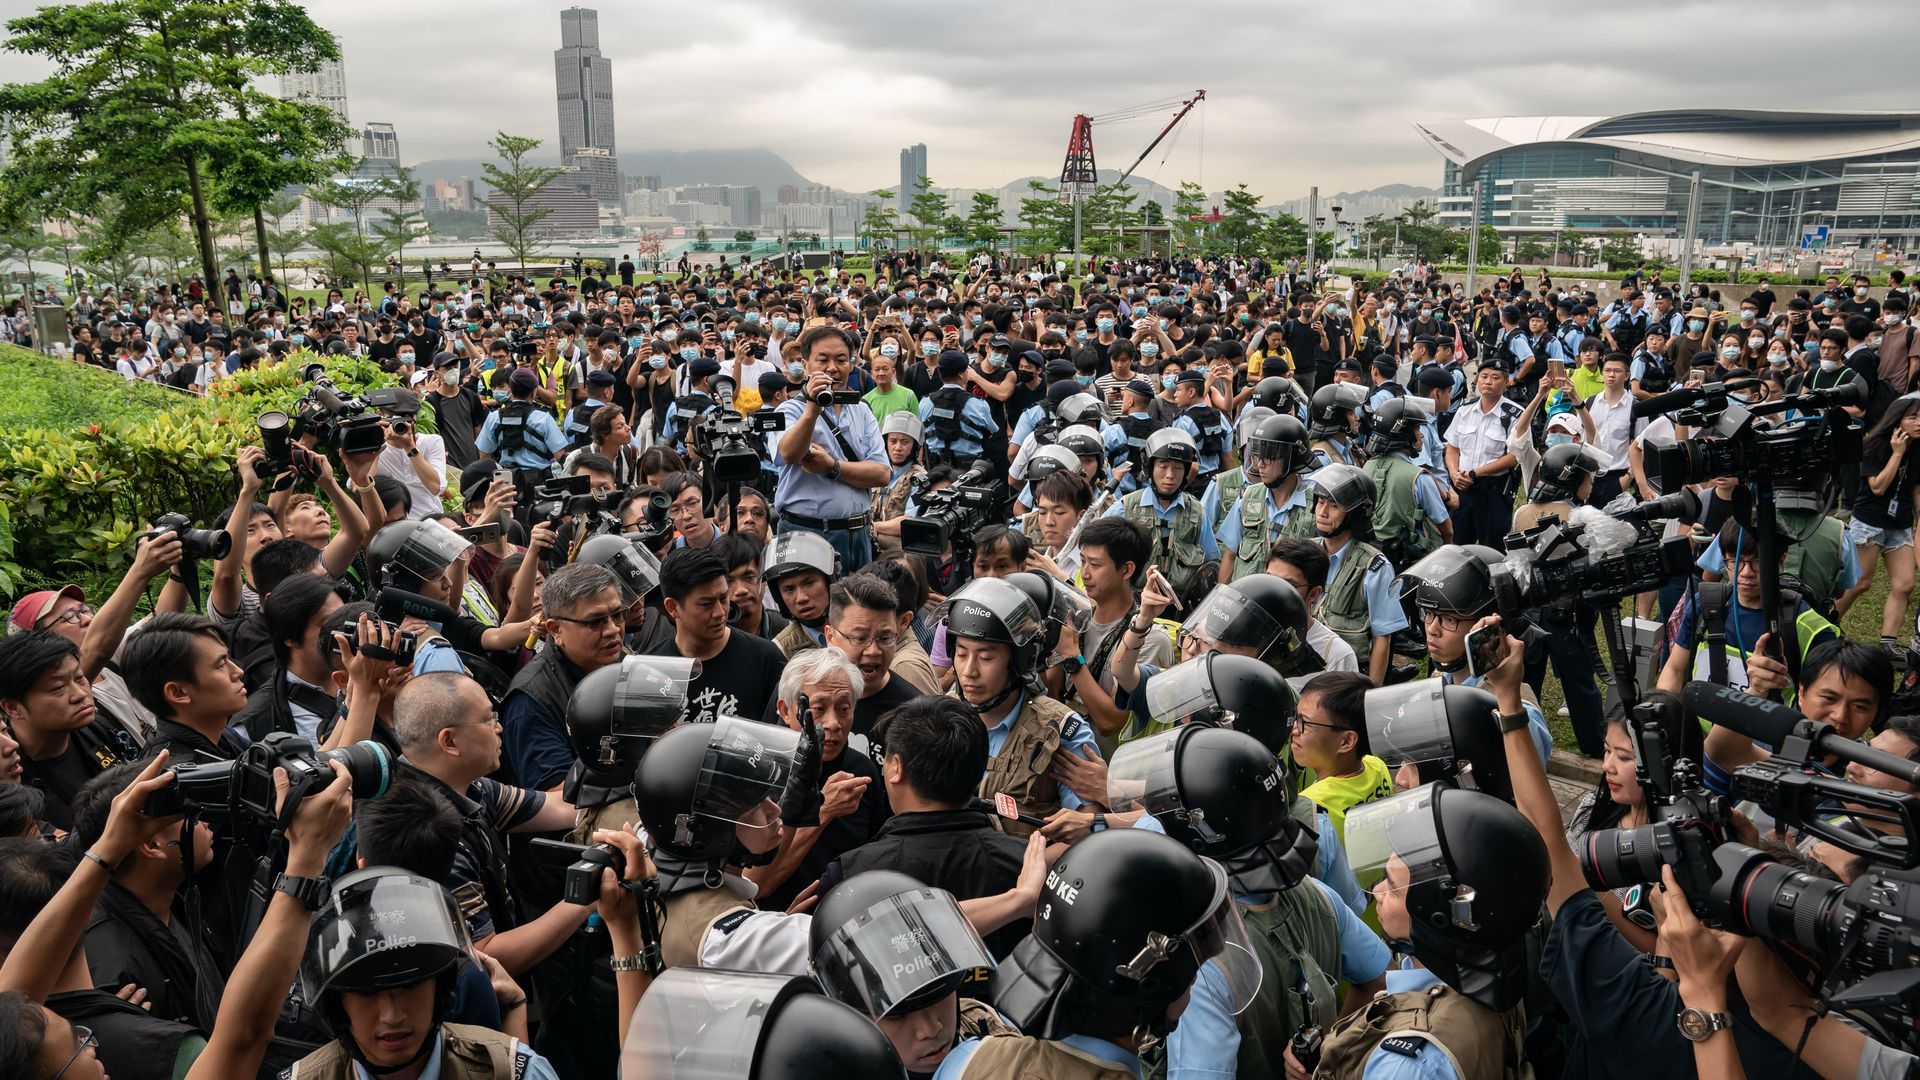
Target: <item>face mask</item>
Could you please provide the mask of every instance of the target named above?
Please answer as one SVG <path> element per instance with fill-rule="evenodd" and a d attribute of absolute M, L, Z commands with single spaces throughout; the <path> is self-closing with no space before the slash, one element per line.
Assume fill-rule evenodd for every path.
<path fill-rule="evenodd" d="M 1170 391 L 1174 389 L 1177 383 L 1177 375 L 1173 374 L 1168 374 L 1163 376 L 1161 382 L 1163 389 Z"/>
<path fill-rule="evenodd" d="M 664 369 L 668 361 L 664 355 L 654 355 L 649 360 L 649 364 L 652 369 L 657 370 Z"/>
<path fill-rule="evenodd" d="M 1342 307 L 1337 305 L 1329 308 L 1329 313 L 1337 318 L 1345 315 L 1345 309 Z"/>
<path fill-rule="evenodd" d="M 524 294 L 516 294 L 513 299 L 513 302 L 517 304 L 524 303 L 525 299 Z"/>
<path fill-rule="evenodd" d="M 509 398 L 509 393 L 505 390 L 494 390 L 491 395 L 496 402 L 506 402 Z"/>
<path fill-rule="evenodd" d="M 299 345 L 306 343 L 306 337 L 302 334 L 293 334 L 291 337 L 292 344 Z"/>
<path fill-rule="evenodd" d="M 1162 331 L 1166 331 L 1169 327 L 1170 323 L 1169 320 L 1162 319 L 1158 321 L 1158 328 Z"/>
<path fill-rule="evenodd" d="M 1705 320 L 1696 320 L 1689 320 L 1687 324 L 1689 331 L 1695 332 L 1704 331 L 1706 324 Z"/>
<path fill-rule="evenodd" d="M 700 356 L 700 349 L 696 346 L 686 346 L 679 349 L 679 355 L 683 361 L 691 362 Z"/>
<path fill-rule="evenodd" d="M 783 317 L 776 317 L 771 320 L 772 329 L 776 333 L 783 333 L 790 325 L 789 320 Z"/>
<path fill-rule="evenodd" d="M 1788 355 L 1784 352 L 1778 351 L 1768 352 L 1767 359 L 1768 363 L 1773 366 L 1785 366 L 1788 361 Z"/>
<path fill-rule="evenodd" d="M 441 374 L 440 379 L 443 384 L 450 387 L 456 385 L 459 380 L 459 375 L 457 369 L 448 369 Z"/>
<path fill-rule="evenodd" d="M 1743 322 L 1751 321 L 1757 317 L 1757 311 L 1753 309 L 1742 309 L 1740 317 Z"/>
<path fill-rule="evenodd" d="M 1748 346 L 1753 349 L 1758 350 L 1764 347 L 1765 343 L 1765 338 L 1757 336 L 1748 338 Z"/>
<path fill-rule="evenodd" d="M 1855 287 L 1853 291 L 1856 298 L 1865 298 L 1869 291 L 1867 287 L 1862 286 L 1860 287 Z"/>
<path fill-rule="evenodd" d="M 670 301 L 672 307 L 679 308 L 682 306 L 682 302 L 677 296 Z"/>
<path fill-rule="evenodd" d="M 979 314 L 972 314 L 970 321 L 971 326 L 979 326 L 983 321 L 983 316 Z"/>
<path fill-rule="evenodd" d="M 1722 359 L 1729 361 L 1737 360 L 1741 351 L 1738 347 L 1732 346 L 1721 348 L 1720 354 Z"/>
<path fill-rule="evenodd" d="M 1007 359 L 1007 355 L 1002 353 L 989 353 L 987 360 L 987 367 L 992 370 L 999 370 L 1005 367 Z"/>
<path fill-rule="evenodd" d="M 177 347 L 172 350 L 173 355 L 177 358 L 180 358 L 186 356 L 186 350 L 182 347 Z"/>
<path fill-rule="evenodd" d="M 1888 315 L 1886 318 L 1886 324 L 1888 328 L 1895 328 L 1903 324 L 1905 320 L 1904 316 L 1894 315 Z"/>
<path fill-rule="evenodd" d="M 1142 344 L 1139 351 L 1143 358 L 1150 359 L 1155 357 L 1159 354 L 1160 348 L 1157 343 L 1148 342 Z"/>
<path fill-rule="evenodd" d="M 414 364 L 415 359 L 415 354 L 411 352 L 405 352 L 398 354 L 399 364 L 408 365 Z"/>
<path fill-rule="evenodd" d="M 1394 312 L 1397 308 L 1396 302 L 1390 301 L 1382 305 L 1383 311 L 1390 313 Z"/>
<path fill-rule="evenodd" d="M 881 344 L 879 351 L 882 357 L 892 359 L 898 356 L 899 349 L 897 345 L 891 342 Z"/>
<path fill-rule="evenodd" d="M 1838 369 L 1840 365 L 1839 359 L 1820 358 L 1819 365 L 1823 372 L 1832 372 Z"/>
<path fill-rule="evenodd" d="M 1112 332 L 1115 326 L 1115 321 L 1110 318 L 1101 318 L 1096 321 L 1096 325 L 1100 333 L 1108 333 Z"/>
<path fill-rule="evenodd" d="M 1546 438 L 1546 444 L 1549 448 L 1570 443 L 1573 441 L 1570 434 L 1556 432 L 1548 434 Z"/>
<path fill-rule="evenodd" d="M 1086 386 L 1092 386 L 1095 380 L 1095 376 L 1090 375 L 1076 375 L 1076 381 L 1079 385 Z"/>
<path fill-rule="evenodd" d="M 910 289 L 902 291 L 901 295 L 904 300 L 909 301 L 913 300 L 916 295 L 916 291 Z"/>
<path fill-rule="evenodd" d="M 1084 343 L 1088 337 L 1087 331 L 1083 329 L 1078 329 L 1074 331 L 1074 338 L 1077 343 Z"/>
<path fill-rule="evenodd" d="M 795 363 L 790 363 L 787 368 L 787 374 L 790 381 L 801 381 L 805 375 L 804 365 L 797 362 Z"/>
<path fill-rule="evenodd" d="M 661 331 L 661 336 L 663 340 L 670 342 L 677 340 L 679 333 L 676 329 L 668 328 Z"/>
<path fill-rule="evenodd" d="M 940 350 L 939 342 L 930 340 L 921 342 L 920 347 L 921 354 L 926 357 L 932 357 L 937 355 Z"/>

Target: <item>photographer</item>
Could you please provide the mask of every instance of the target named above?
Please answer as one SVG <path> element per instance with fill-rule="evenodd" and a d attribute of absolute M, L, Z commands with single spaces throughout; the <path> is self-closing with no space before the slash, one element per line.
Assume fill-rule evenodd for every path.
<path fill-rule="evenodd" d="M 383 395 L 379 409 L 384 442 L 378 456 L 377 474 L 396 479 L 408 488 L 411 498 L 408 516 L 418 520 L 440 511 L 447 458 L 444 440 L 438 435 L 420 435 L 414 426 L 420 403 L 416 394 L 404 389 L 374 392 Z"/>
<path fill-rule="evenodd" d="M 180 762 L 237 759 L 246 744 L 228 726 L 248 705 L 241 670 L 231 657 L 225 633 L 208 617 L 183 613 L 160 613 L 152 617 L 139 635 L 129 642 L 125 655 L 134 678 L 129 688 L 156 719 L 155 733 L 142 747 L 147 756 L 165 748 Z"/>
<path fill-rule="evenodd" d="M 292 890 L 276 887 L 249 947 L 229 977 L 216 1022 L 204 1042 L 190 1029 L 152 1018 L 136 1006 L 91 986 L 81 934 L 113 868 L 176 822 L 149 818 L 141 812 L 150 794 L 173 781 L 165 754 L 150 760 L 134 781 L 114 799 L 99 840 L 77 856 L 30 841 L 2 841 L 0 881 L 13 893 L 0 908 L 0 941 L 8 950 L 0 970 L 0 1002 L 16 992 L 47 1007 L 37 1016 L 0 1008 L 18 1018 L 8 1036 L 26 1043 L 21 1057 L 66 1062 L 65 1066 L 46 1065 L 50 1077 L 82 1057 L 90 1046 L 120 1080 L 185 1076 L 189 1080 L 227 1080 L 252 1074 L 258 1069 L 299 966 L 309 911 Z M 328 850 L 338 841 L 351 815 L 351 782 L 344 766 L 334 763 L 335 781 L 301 800 L 286 829 L 288 849 L 282 881 L 292 888 L 316 884 Z M 276 789 L 285 797 L 286 773 L 275 769 Z M 30 925 L 14 921 L 35 912 Z"/>
<path fill-rule="evenodd" d="M 1793 706 L 1817 722 L 1831 724 L 1841 737 L 1859 740 L 1882 721 L 1894 687 L 1893 665 L 1882 649 L 1833 637 L 1822 641 L 1804 654 L 1798 686 L 1784 696 Z M 1716 726 L 1707 734 L 1702 778 L 1709 788 L 1727 792 L 1731 773 L 1739 766 L 1771 757 L 1771 750 L 1724 726 Z M 1748 658 L 1749 694 L 1766 695 L 1787 687 L 1786 666 L 1760 647 Z M 1844 772 L 1844 765 L 1831 757 L 1821 764 L 1832 773 Z"/>
<path fill-rule="evenodd" d="M 823 394 L 845 392 L 852 350 L 847 336 L 833 327 L 817 326 L 803 333 L 798 344 L 808 373 L 805 397 L 783 403 L 778 411 L 787 418 L 787 429 L 768 438 L 779 472 L 774 505 L 784 532 L 798 528 L 823 534 L 834 547 L 843 566 L 856 568 L 870 562 L 873 554 L 869 510 L 871 489 L 886 483 L 890 473 L 878 423 L 863 402 L 822 409 Z M 824 422 L 830 436 L 824 443 L 816 439 L 816 427 Z"/>

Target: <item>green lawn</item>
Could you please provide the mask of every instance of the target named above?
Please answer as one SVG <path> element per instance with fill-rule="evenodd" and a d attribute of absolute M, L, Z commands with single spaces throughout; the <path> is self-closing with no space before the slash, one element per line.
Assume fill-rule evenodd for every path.
<path fill-rule="evenodd" d="M 152 418 L 156 413 L 181 410 L 211 415 L 212 409 L 201 399 L 156 384 L 128 384 L 120 375 L 104 369 L 48 357 L 11 345 L 0 345 L 0 412 L 0 426 L 13 429 L 40 427 L 65 431 L 91 424 L 131 423 Z"/>

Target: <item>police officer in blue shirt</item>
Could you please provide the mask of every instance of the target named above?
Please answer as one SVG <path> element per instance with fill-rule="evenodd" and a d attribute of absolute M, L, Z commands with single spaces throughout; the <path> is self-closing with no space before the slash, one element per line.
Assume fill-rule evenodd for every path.
<path fill-rule="evenodd" d="M 696 350 L 695 358 L 687 363 L 688 391 L 675 397 L 669 405 L 665 414 L 663 431 L 665 442 L 685 456 L 693 425 L 703 416 L 717 407 L 709 388 L 709 380 L 720 372 L 720 364 L 714 357 L 702 354 Z"/>
<path fill-rule="evenodd" d="M 957 350 L 945 350 L 936 359 L 942 385 L 920 402 L 919 414 L 925 434 L 927 458 L 930 465 L 947 464 L 964 471 L 984 452 L 985 444 L 999 431 L 986 401 L 973 395 L 962 382 L 969 363 L 966 354 Z"/>
<path fill-rule="evenodd" d="M 1143 377 L 1137 377 L 1124 384 L 1122 395 L 1122 413 L 1114 420 L 1103 425 L 1100 432 L 1108 452 L 1109 470 L 1115 478 L 1115 492 L 1123 496 L 1139 489 L 1147 480 L 1146 446 L 1148 438 L 1162 427 L 1153 417 L 1151 408 L 1156 395 L 1153 383 Z"/>
<path fill-rule="evenodd" d="M 803 332 L 798 342 L 806 373 L 805 392 L 780 404 L 777 411 L 787 417 L 787 427 L 766 437 L 778 474 L 774 508 L 780 519 L 779 531 L 807 530 L 824 535 L 847 567 L 862 567 L 872 560 L 871 490 L 887 483 L 891 472 L 878 424 L 871 409 L 848 390 L 846 381 L 852 369 L 853 343 L 846 332 L 824 324 Z M 849 403 L 827 405 L 829 393 L 852 395 Z"/>
<path fill-rule="evenodd" d="M 522 504 L 528 504 L 527 492 L 537 475 L 544 475 L 554 456 L 567 449 L 567 440 L 551 411 L 540 407 L 532 400 L 539 383 L 537 375 L 529 368 L 515 368 L 508 379 L 510 401 L 488 415 L 476 439 L 477 448 L 513 472 L 516 487 L 522 488 Z"/>
<path fill-rule="evenodd" d="M 1194 480 L 1201 483 L 1209 481 L 1220 472 L 1229 449 L 1230 426 L 1226 417 L 1207 400 L 1206 373 L 1197 365 L 1183 372 L 1176 378 L 1173 402 L 1180 411 L 1172 426 L 1191 435 L 1198 448 L 1198 467 Z"/>

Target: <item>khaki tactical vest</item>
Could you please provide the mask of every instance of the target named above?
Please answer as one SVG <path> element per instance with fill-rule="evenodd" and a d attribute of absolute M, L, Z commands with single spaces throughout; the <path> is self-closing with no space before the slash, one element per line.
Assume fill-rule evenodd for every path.
<path fill-rule="evenodd" d="M 1148 490 L 1142 489 L 1128 494 L 1122 499 L 1123 515 L 1144 528 L 1152 543 L 1152 562 L 1160 568 L 1177 595 L 1192 597 L 1206 559 L 1199 542 L 1203 518 L 1197 499 L 1182 496 L 1169 521 L 1163 523 L 1157 511 L 1146 502 Z"/>
<path fill-rule="evenodd" d="M 915 463 L 891 484 L 873 490 L 869 514 L 873 521 L 893 520 L 904 516 L 914 482 L 925 475 L 925 468 Z M 883 537 L 875 530 L 872 535 L 880 550 L 888 552 L 902 550 L 897 536 Z"/>
<path fill-rule="evenodd" d="M 773 643 L 781 649 L 786 658 L 790 659 L 802 652 L 820 647 L 798 620 L 790 620 L 774 638 Z"/>
<path fill-rule="evenodd" d="M 1241 541 L 1235 552 L 1234 580 L 1265 572 L 1273 538 L 1277 535 L 1281 537 L 1310 538 L 1317 535 L 1312 511 L 1313 499 L 1310 482 L 1302 478 L 1298 482 L 1306 491 L 1303 503 L 1287 513 L 1277 530 L 1270 530 L 1270 499 L 1268 485 L 1250 484 L 1243 490 L 1238 509 L 1242 530 Z"/>
<path fill-rule="evenodd" d="M 1350 540 L 1337 571 L 1322 595 L 1315 615 L 1353 649 L 1364 668 L 1371 655 L 1372 639 L 1368 602 L 1364 587 L 1366 575 L 1375 565 L 1386 566 L 1385 557 L 1378 549 L 1358 540 Z"/>
<path fill-rule="evenodd" d="M 1133 1080 L 1134 1074 L 1125 1067 L 1087 1053 L 1067 1044 L 1014 1035 L 992 1037 L 982 1040 L 961 1073 L 961 1077 L 991 1078 L 995 1080 Z"/>
<path fill-rule="evenodd" d="M 576 824 L 566 837 L 569 843 L 591 844 L 592 833 L 599 830 L 628 831 L 630 826 L 640 823 L 636 803 L 633 796 L 629 794 L 610 803 L 596 807 L 581 807 L 576 809 Z"/>
<path fill-rule="evenodd" d="M 1064 704 L 1052 698 L 1025 692 L 1019 707 L 1019 713 L 998 754 L 992 757 L 978 789 L 979 797 L 992 801 L 997 792 L 1013 796 L 1021 812 L 1044 819 L 1061 807 L 1057 782 L 1051 774 L 1051 758 L 1063 743 L 1064 725 L 1074 713 Z M 1033 830 L 1030 826 L 996 817 L 994 822 L 1006 833 L 1024 840 Z M 957 686 L 949 696 L 958 697 Z"/>
<path fill-rule="evenodd" d="M 1377 995 L 1372 1002 L 1345 1019 L 1326 1038 L 1315 1076 L 1336 1080 L 1359 1080 L 1375 1050 L 1388 1053 L 1417 1052 L 1419 1042 L 1429 1043 L 1444 1055 L 1461 1080 L 1531 1080 L 1533 1072 L 1524 1055 L 1524 1007 L 1498 1014 L 1441 983 L 1423 990 Z M 1382 1047 L 1391 1038 L 1395 1044 Z"/>
<path fill-rule="evenodd" d="M 1249 483 L 1243 467 L 1236 467 L 1219 474 L 1216 479 L 1217 489 L 1217 507 L 1219 514 L 1223 517 L 1235 508 Z"/>
<path fill-rule="evenodd" d="M 443 1039 L 439 1076 L 445 1080 L 517 1080 L 516 1063 L 521 1060 L 514 1050 L 516 1040 L 512 1036 L 478 1026 L 444 1023 L 441 1027 Z M 339 1041 L 334 1041 L 296 1062 L 286 1075 L 292 1080 L 355 1080 L 357 1075 L 352 1061 Z"/>
<path fill-rule="evenodd" d="M 699 967 L 704 939 L 714 923 L 726 915 L 742 909 L 755 910 L 754 903 L 739 896 L 723 884 L 718 888 L 694 889 L 664 897 L 665 921 L 661 934 L 662 959 L 667 966 Z"/>
<path fill-rule="evenodd" d="M 1781 573 L 1797 578 L 1803 587 L 1808 603 L 1817 609 L 1830 607 L 1839 594 L 1839 581 L 1843 566 L 1844 527 L 1838 519 L 1829 515 L 1822 518 L 1812 535 L 1806 541 L 1789 545 Z M 1808 511 L 1778 511 L 1779 527 L 1796 535 L 1803 533 L 1811 516 Z"/>
<path fill-rule="evenodd" d="M 1415 496 L 1415 485 L 1423 471 L 1420 466 L 1396 453 L 1390 453 L 1369 460 L 1363 468 L 1374 481 L 1376 500 L 1372 515 L 1373 534 L 1383 546 L 1406 545 L 1408 563 L 1440 546 L 1443 541 L 1438 529 L 1420 508 Z"/>

